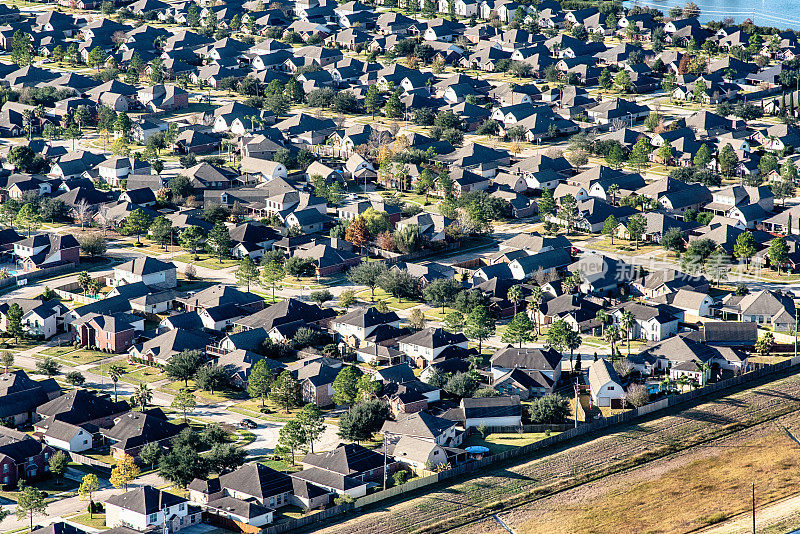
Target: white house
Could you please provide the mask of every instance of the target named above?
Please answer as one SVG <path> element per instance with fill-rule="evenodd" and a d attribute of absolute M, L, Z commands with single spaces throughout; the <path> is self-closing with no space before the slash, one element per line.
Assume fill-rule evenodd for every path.
<path fill-rule="evenodd" d="M 679 320 L 662 306 L 650 306 L 631 301 L 615 309 L 611 315 L 615 326 L 622 328 L 621 321 L 624 311 L 630 311 L 634 317 L 634 322 L 630 334 L 631 339 L 642 339 L 652 341 L 661 341 L 677 334 Z"/>
<path fill-rule="evenodd" d="M 164 530 L 166 524 L 167 531 L 174 532 L 201 522 L 201 513 L 199 508 L 190 505 L 186 499 L 173 494 L 161 491 L 151 486 L 145 485 L 122 494 L 109 497 L 105 502 L 106 510 L 106 526 L 110 528 L 121 526 L 126 526 L 135 530 L 144 531 L 151 527 L 155 527 Z"/>
<path fill-rule="evenodd" d="M 625 395 L 625 391 L 620 383 L 619 377 L 612 364 L 604 359 L 599 359 L 591 364 L 589 368 L 589 382 L 592 401 L 595 405 L 603 407 L 611 406 L 612 400 L 624 399 Z"/>
<path fill-rule="evenodd" d="M 148 256 L 140 257 L 117 266 L 113 270 L 114 276 L 106 279 L 109 286 L 117 286 L 141 282 L 149 286 L 157 286 L 165 288 L 173 288 L 177 287 L 177 269 L 173 263 L 169 262 L 164 262 Z"/>
<path fill-rule="evenodd" d="M 60 328 L 63 328 L 65 315 L 69 309 L 56 300 L 46 302 L 24 314 L 22 318 L 22 325 L 26 332 L 31 336 L 49 339 L 58 333 Z"/>
<path fill-rule="evenodd" d="M 79 452 L 87 450 L 93 447 L 93 436 L 91 432 L 77 425 L 70 424 L 53 418 L 43 436 L 45 443 L 55 448 L 72 452 Z"/>
<path fill-rule="evenodd" d="M 489 427 L 517 427 L 521 425 L 522 410 L 519 396 L 505 396 L 482 398 L 463 398 L 460 405 L 464 415 L 464 428 L 476 428 L 482 425 Z"/>
<path fill-rule="evenodd" d="M 405 352 L 407 356 L 417 362 L 418 367 L 425 367 L 425 362 L 429 363 L 436 359 L 447 348 L 453 346 L 467 350 L 468 346 L 468 340 L 462 333 L 454 334 L 450 333 L 440 328 L 427 328 L 403 338 L 399 340 L 399 347 L 401 352 Z"/>
<path fill-rule="evenodd" d="M 387 325 L 399 329 L 400 319 L 394 312 L 381 313 L 374 307 L 356 310 L 333 319 L 332 324 L 332 329 L 349 345 L 357 347 L 377 328 L 383 325 Z"/>

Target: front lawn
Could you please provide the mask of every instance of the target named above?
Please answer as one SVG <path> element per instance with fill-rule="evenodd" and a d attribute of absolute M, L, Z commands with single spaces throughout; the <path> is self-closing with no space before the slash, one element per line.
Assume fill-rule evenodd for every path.
<path fill-rule="evenodd" d="M 422 302 L 406 299 L 401 302 L 396 298 L 380 288 L 375 288 L 374 295 L 374 302 L 384 301 L 389 309 L 400 310 L 408 309 L 418 305 Z M 357 293 L 357 297 L 361 300 L 372 304 L 370 289 L 367 289 Z"/>
<path fill-rule="evenodd" d="M 51 356 L 56 357 L 60 357 L 65 354 L 76 350 L 74 346 L 68 346 L 50 347 L 39 352 L 40 355 Z"/>
<path fill-rule="evenodd" d="M 106 365 L 93 367 L 88 371 L 107 377 L 109 376 L 109 369 L 110 365 L 119 365 L 123 367 L 125 373 L 121 376 L 120 381 L 136 384 L 141 383 L 150 383 L 160 381 L 168 378 L 166 374 L 158 368 L 129 362 L 124 360 L 120 360 Z"/>
<path fill-rule="evenodd" d="M 107 529 L 105 522 L 105 513 L 95 513 L 90 517 L 89 512 L 75 516 L 69 517 L 69 521 L 77 523 L 97 529 Z"/>
<path fill-rule="evenodd" d="M 64 353 L 58 357 L 61 362 L 62 360 L 65 364 L 74 366 L 88 364 L 113 356 L 113 354 L 83 349 L 79 349 Z"/>
<path fill-rule="evenodd" d="M 548 437 L 543 431 L 542 433 L 493 433 L 488 435 L 484 440 L 478 432 L 473 434 L 463 443 L 462 448 L 473 446 L 483 446 L 488 448 L 492 454 L 496 454 L 527 445 L 541 440 Z M 558 432 L 551 432 L 550 435 L 556 435 Z"/>
<path fill-rule="evenodd" d="M 223 259 L 222 262 L 216 257 L 203 253 L 198 253 L 198 261 L 192 254 L 183 254 L 174 257 L 174 260 L 179 262 L 188 263 L 215 270 L 225 269 L 239 265 L 239 261 L 231 259 Z"/>
<path fill-rule="evenodd" d="M 57 479 L 54 477 L 31 484 L 38 489 L 47 493 L 48 501 L 55 500 L 54 496 L 61 493 L 68 492 L 76 492 L 79 483 L 73 480 L 66 478 Z M 20 491 L 17 489 L 12 491 L 0 491 L 0 497 L 16 502 Z"/>
<path fill-rule="evenodd" d="M 289 413 L 286 413 L 283 407 L 280 407 L 270 400 L 266 400 L 266 408 L 271 412 L 266 414 L 261 412 L 261 399 L 252 399 L 241 402 L 229 407 L 228 410 L 253 418 L 258 418 L 273 421 L 285 422 L 293 419 L 299 413 L 301 408 L 294 408 L 290 409 Z"/>

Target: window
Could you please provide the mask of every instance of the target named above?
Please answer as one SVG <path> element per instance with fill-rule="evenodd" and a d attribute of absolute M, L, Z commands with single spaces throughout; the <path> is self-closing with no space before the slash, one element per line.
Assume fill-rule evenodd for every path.
<path fill-rule="evenodd" d="M 9 466 L 8 464 L 4 464 L 3 467 L 3 472 L 6 473 L 9 471 Z"/>
<path fill-rule="evenodd" d="M 149 520 L 150 523 L 155 523 L 157 520 L 157 514 L 151 514 Z"/>
<path fill-rule="evenodd" d="M 608 389 L 609 391 L 613 391 L 615 389 L 614 386 L 609 386 Z"/>
<path fill-rule="evenodd" d="M 180 503 L 178 508 L 180 509 L 178 510 L 184 510 L 185 508 L 185 503 Z"/>

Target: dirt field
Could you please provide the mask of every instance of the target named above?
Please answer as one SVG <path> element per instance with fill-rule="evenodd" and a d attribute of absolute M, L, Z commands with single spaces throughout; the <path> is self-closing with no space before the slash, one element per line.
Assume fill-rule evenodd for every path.
<path fill-rule="evenodd" d="M 371 534 L 405 532 L 442 532 L 450 529 L 461 534 L 484 532 L 505 532 L 493 519 L 458 527 L 495 511 L 517 532 L 682 532 L 719 519 L 720 506 L 713 506 L 714 493 L 720 491 L 718 498 L 735 500 L 725 514 L 733 514 L 745 505 L 740 494 L 742 482 L 735 478 L 746 474 L 772 477 L 762 496 L 774 498 L 797 488 L 795 477 L 796 465 L 789 451 L 798 449 L 774 423 L 758 424 L 784 416 L 780 422 L 800 432 L 800 416 L 792 415 L 800 409 L 800 376 L 793 376 L 772 383 L 725 397 L 656 419 L 625 427 L 611 435 L 578 441 L 520 465 L 489 470 L 482 476 L 448 487 L 439 487 L 422 496 L 375 509 L 342 523 L 315 530 L 327 534 L 364 531 Z M 641 513 L 664 514 L 672 509 L 663 502 L 678 498 L 681 493 L 713 503 L 708 509 L 698 506 L 682 514 L 666 513 L 667 524 L 659 525 L 660 518 L 648 524 L 627 522 Z M 692 483 L 686 487 L 670 485 L 671 495 L 658 495 L 659 484 L 652 483 L 667 472 Z M 703 473 L 709 466 L 690 462 L 717 461 L 723 466 L 713 480 Z M 747 451 L 758 451 L 767 467 L 748 460 Z M 563 515 L 550 516 L 548 511 L 569 505 L 574 507 Z M 656 459 L 643 468 L 620 472 L 643 461 Z M 729 435 L 727 448 L 710 441 Z M 502 511 L 516 504 L 522 505 L 510 513 Z M 732 456 L 713 460 L 721 452 Z M 732 462 L 737 466 L 736 471 L 724 466 Z M 631 516 L 622 508 L 632 508 Z M 616 494 L 603 488 L 616 488 Z M 676 500 L 676 506 L 685 506 Z"/>

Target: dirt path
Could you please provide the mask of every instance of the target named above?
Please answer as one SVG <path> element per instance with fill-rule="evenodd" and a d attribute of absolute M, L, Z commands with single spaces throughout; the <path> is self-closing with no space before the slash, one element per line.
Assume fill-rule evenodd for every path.
<path fill-rule="evenodd" d="M 575 441 L 566 446 L 532 458 L 524 464 L 487 470 L 483 475 L 449 487 L 438 487 L 419 497 L 370 509 L 356 518 L 315 531 L 328 534 L 344 531 L 362 531 L 376 534 L 419 531 L 441 532 L 482 512 L 487 504 L 506 501 L 526 502 L 535 496 L 535 492 L 548 493 L 549 489 L 566 486 L 581 480 L 589 480 L 631 465 L 631 459 L 645 459 L 669 456 L 683 448 L 704 442 L 800 409 L 800 376 L 793 376 L 651 420 L 624 427 L 610 435 Z M 498 522 L 483 522 L 488 530 L 476 530 L 476 532 L 498 532 Z M 505 520 L 510 514 L 500 512 Z"/>

